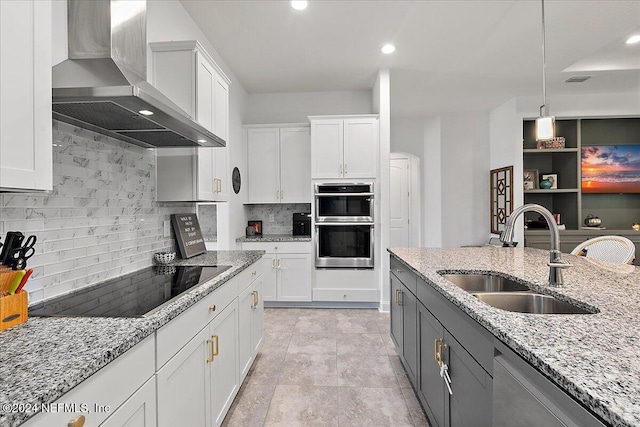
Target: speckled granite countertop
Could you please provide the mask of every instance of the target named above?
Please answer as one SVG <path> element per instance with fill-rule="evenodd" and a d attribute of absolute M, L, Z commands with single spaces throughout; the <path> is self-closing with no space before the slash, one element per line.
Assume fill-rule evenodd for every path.
<path fill-rule="evenodd" d="M 172 265 L 231 265 L 232 267 L 207 283 L 197 287 L 163 308 L 147 317 L 139 318 L 108 318 L 54 317 L 46 318 L 32 317 L 25 323 L 0 332 L 0 427 L 17 426 L 36 413 L 5 413 L 2 405 L 23 403 L 33 406 L 54 401 L 100 369 L 209 294 L 261 257 L 264 251 L 213 251 L 185 260 L 179 260 Z"/>
<path fill-rule="evenodd" d="M 551 288 L 546 285 L 548 277 L 548 251 L 529 248 L 505 248 L 488 246 L 479 248 L 437 249 L 415 248 L 393 248 L 388 251 L 405 264 L 433 287 L 562 388 L 609 423 L 616 426 L 640 426 L 640 270 L 631 266 L 613 266 L 570 255 L 562 255 L 575 266 L 564 271 L 565 285 L 561 288 Z M 487 305 L 440 276 L 437 271 L 493 271 L 532 283 L 532 289 L 599 310 L 597 314 L 577 315 L 538 315 L 507 312 Z"/>
<path fill-rule="evenodd" d="M 270 235 L 255 236 L 247 237 L 243 236 L 236 239 L 236 242 L 311 242 L 311 236 L 306 236 L 286 234 L 272 234 Z"/>

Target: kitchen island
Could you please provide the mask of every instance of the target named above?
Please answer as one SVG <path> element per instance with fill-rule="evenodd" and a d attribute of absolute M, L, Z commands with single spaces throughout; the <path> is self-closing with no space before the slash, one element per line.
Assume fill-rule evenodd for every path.
<path fill-rule="evenodd" d="M 0 427 L 18 426 L 37 413 L 43 405 L 52 403 L 119 358 L 153 335 L 163 327 L 176 318 L 193 306 L 214 295 L 217 290 L 225 290 L 235 277 L 245 273 L 247 268 L 261 259 L 263 251 L 214 251 L 185 260 L 178 260 L 172 265 L 228 265 L 232 267 L 207 282 L 194 288 L 162 308 L 145 317 L 126 318 L 84 317 L 32 317 L 25 323 L 0 332 L 1 357 L 0 362 Z M 120 378 L 122 384 L 127 383 L 127 378 Z"/>
<path fill-rule="evenodd" d="M 559 288 L 547 287 L 549 270 L 546 265 L 549 255 L 548 251 L 530 248 L 505 248 L 488 246 L 479 248 L 437 249 L 415 248 L 392 248 L 392 283 L 394 274 L 402 275 L 405 268 L 417 278 L 417 294 L 424 287 L 442 297 L 487 331 L 498 345 L 504 345 L 607 425 L 640 427 L 640 276 L 634 267 L 605 265 L 582 257 L 563 255 L 574 266 L 564 271 L 565 285 Z M 532 290 L 551 295 L 586 309 L 594 314 L 528 314 L 505 311 L 487 305 L 441 276 L 438 272 L 493 272 L 520 282 L 526 282 Z M 430 344 L 430 360 L 434 359 L 433 340 Z M 393 270 L 393 262 L 403 267 Z"/>

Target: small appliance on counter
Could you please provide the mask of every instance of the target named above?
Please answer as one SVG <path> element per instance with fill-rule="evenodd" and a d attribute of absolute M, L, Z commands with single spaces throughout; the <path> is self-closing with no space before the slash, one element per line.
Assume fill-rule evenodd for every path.
<path fill-rule="evenodd" d="M 306 236 L 311 236 L 311 213 L 301 212 L 303 213 L 293 213 L 293 235 Z"/>

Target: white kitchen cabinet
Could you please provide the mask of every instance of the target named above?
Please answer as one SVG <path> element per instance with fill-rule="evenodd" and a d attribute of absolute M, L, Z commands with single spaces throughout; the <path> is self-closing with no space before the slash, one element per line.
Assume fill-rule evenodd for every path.
<path fill-rule="evenodd" d="M 43 191 L 52 190 L 52 144 L 51 71 L 51 1 L 27 0 L 23 1 L 0 1 L 0 191 Z"/>
<path fill-rule="evenodd" d="M 353 179 L 368 178 L 376 178 L 378 170 L 379 122 L 377 116 L 366 116 L 332 117 L 314 116 L 311 119 L 311 144 L 312 178 L 316 179 L 329 178 L 349 178 Z"/>
<path fill-rule="evenodd" d="M 267 253 L 262 257 L 268 263 L 264 274 L 263 285 L 264 301 L 272 302 L 277 301 L 289 301 L 300 302 L 312 300 L 312 286 L 311 279 L 312 265 L 311 242 L 242 242 L 242 250 L 263 250 Z"/>
<path fill-rule="evenodd" d="M 258 350 L 259 345 L 262 339 L 263 327 L 263 312 L 262 305 L 263 297 L 262 290 L 263 276 L 260 271 L 260 274 L 240 295 L 238 299 L 239 305 L 238 311 L 239 315 L 239 361 L 240 375 L 239 382 L 242 384 L 254 360 Z"/>
<path fill-rule="evenodd" d="M 132 396 L 105 421 L 100 427 L 157 427 L 156 408 L 156 380 L 155 376 L 150 379 Z"/>
<path fill-rule="evenodd" d="M 228 201 L 227 152 L 226 146 L 218 148 L 166 148 L 156 151 L 156 201 Z"/>
<path fill-rule="evenodd" d="M 288 127 L 281 126 L 259 127 L 248 127 L 247 132 L 248 188 L 248 203 L 256 204 L 263 203 L 311 203 L 311 181 L 310 166 L 311 152 L 309 127 L 296 125 Z"/>

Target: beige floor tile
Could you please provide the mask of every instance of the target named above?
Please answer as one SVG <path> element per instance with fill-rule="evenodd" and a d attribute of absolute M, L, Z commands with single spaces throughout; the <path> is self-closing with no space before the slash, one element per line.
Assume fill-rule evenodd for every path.
<path fill-rule="evenodd" d="M 292 336 L 287 352 L 291 354 L 336 354 L 336 334 L 332 333 L 297 333 Z"/>
<path fill-rule="evenodd" d="M 405 370 L 400 360 L 399 356 L 395 355 L 396 356 L 389 356 L 390 362 L 393 368 L 397 378 L 400 388 L 412 388 L 408 378 Z"/>
<path fill-rule="evenodd" d="M 263 334 L 263 339 L 261 345 L 260 343 L 259 351 L 264 354 L 275 353 L 286 353 L 290 342 L 293 335 L 293 331 L 267 331 L 265 330 Z"/>
<path fill-rule="evenodd" d="M 387 352 L 380 334 L 364 334 L 349 333 L 345 334 L 340 334 L 336 335 L 337 343 L 337 354 L 366 355 L 386 355 Z"/>
<path fill-rule="evenodd" d="M 338 386 L 358 387 L 393 388 L 400 388 L 394 371 L 389 360 L 389 357 L 384 355 L 371 356 L 357 355 L 337 355 L 338 381 Z"/>
<path fill-rule="evenodd" d="M 414 426 L 419 427 L 426 427 L 430 426 L 430 424 L 425 413 L 422 408 L 417 397 L 416 396 L 414 391 L 409 385 L 409 388 L 402 388 L 401 390 L 404 397 L 412 419 Z"/>
<path fill-rule="evenodd" d="M 299 317 L 294 329 L 294 333 L 302 333 L 325 332 L 336 332 L 336 321 L 335 316 L 330 315 L 322 316 L 310 316 L 304 315 Z"/>
<path fill-rule="evenodd" d="M 395 345 L 390 335 L 388 334 L 381 334 L 387 353 L 390 356 L 395 356 L 398 354 L 396 350 Z"/>
<path fill-rule="evenodd" d="M 340 426 L 412 426 L 413 422 L 404 398 L 400 389 L 338 387 L 339 403 L 339 420 Z"/>
<path fill-rule="evenodd" d="M 367 308 L 354 308 L 350 309 L 336 309 L 336 316 L 338 319 L 343 318 L 358 318 L 379 319 L 381 314 L 377 309 Z"/>
<path fill-rule="evenodd" d="M 258 427 L 263 425 L 265 420 L 276 385 L 262 385 L 249 383 L 245 382 L 238 394 L 222 425 L 225 427 Z"/>
<path fill-rule="evenodd" d="M 376 322 L 376 327 L 377 325 L 380 334 L 385 335 L 390 335 L 390 322 L 389 318 L 384 320 L 380 320 Z"/>
<path fill-rule="evenodd" d="M 250 382 L 257 385 L 273 385 L 277 384 L 283 367 L 286 353 L 259 353 L 256 358 L 249 372 L 245 382 Z"/>
<path fill-rule="evenodd" d="M 338 397 L 335 387 L 318 387 L 287 385 L 278 385 L 275 390 L 265 422 L 265 426 L 307 427 L 320 426 L 338 426 Z"/>
<path fill-rule="evenodd" d="M 278 384 L 293 385 L 328 386 L 337 386 L 337 361 L 335 355 L 312 354 L 287 354 L 279 380 Z"/>
<path fill-rule="evenodd" d="M 379 330 L 376 324 L 376 322 L 372 320 L 365 317 L 337 317 L 337 331 L 340 333 L 374 333 L 379 334 Z"/>

